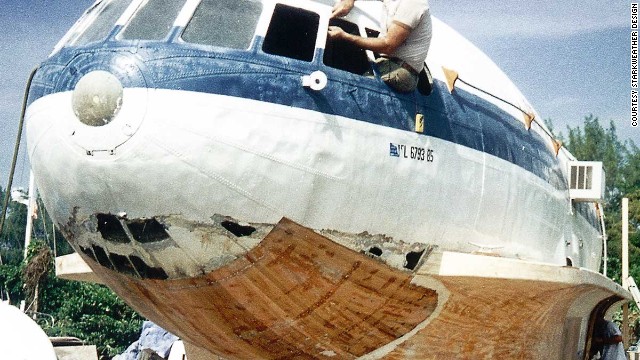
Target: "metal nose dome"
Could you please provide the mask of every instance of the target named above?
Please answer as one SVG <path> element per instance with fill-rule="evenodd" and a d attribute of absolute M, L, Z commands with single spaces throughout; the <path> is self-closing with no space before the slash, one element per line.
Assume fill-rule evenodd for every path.
<path fill-rule="evenodd" d="M 111 122 L 115 117 L 122 106 L 123 100 L 123 87 L 120 81 L 112 74 L 106 71 L 100 70 L 96 70 L 86 74 L 78 81 L 72 95 L 72 105 L 74 113 L 79 120 L 84 124 L 91 126 L 102 126 Z"/>

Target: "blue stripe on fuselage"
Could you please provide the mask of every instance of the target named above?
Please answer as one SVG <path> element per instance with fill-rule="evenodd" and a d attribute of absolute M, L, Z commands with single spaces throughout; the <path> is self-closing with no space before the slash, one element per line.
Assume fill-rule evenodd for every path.
<path fill-rule="evenodd" d="M 127 44 L 112 42 L 101 43 L 94 47 L 65 48 L 42 64 L 35 77 L 30 90 L 29 102 L 48 94 L 72 90 L 81 76 L 92 70 L 107 70 L 117 75 L 125 87 L 142 87 L 185 90 L 238 97 L 302 108 L 408 131 L 414 131 L 416 111 L 425 115 L 425 135 L 442 139 L 499 157 L 531 172 L 559 189 L 566 189 L 566 183 L 557 161 L 542 138 L 537 133 L 527 131 L 522 123 L 492 103 L 459 89 L 450 94 L 444 84 L 436 81 L 432 94 L 426 97 L 418 93 L 400 94 L 391 90 L 380 80 L 353 74 L 326 66 L 321 62 L 322 54 L 318 51 L 315 62 L 307 62 L 266 54 L 259 51 L 243 51 L 215 49 L 187 44 L 165 43 L 148 43 L 135 41 Z M 302 87 L 301 77 L 317 70 L 323 71 L 329 79 L 327 86 L 321 92 Z M 130 64 L 123 70 L 122 64 Z"/>

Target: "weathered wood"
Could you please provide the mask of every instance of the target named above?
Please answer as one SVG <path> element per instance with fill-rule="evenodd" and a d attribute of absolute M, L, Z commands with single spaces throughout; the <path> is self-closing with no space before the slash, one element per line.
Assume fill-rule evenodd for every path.
<path fill-rule="evenodd" d="M 70 346 L 54 347 L 55 354 L 58 360 L 98 360 L 97 349 L 95 345 L 85 345 L 81 346 Z"/>
<path fill-rule="evenodd" d="M 353 251 L 284 218 L 260 244 L 232 263 L 200 277 L 168 280 L 136 279 L 108 270 L 89 260 L 89 264 L 106 283 L 143 315 L 184 339 L 185 343 L 198 350 L 200 358 L 251 359 L 441 359 L 583 359 L 589 337 L 589 318 L 593 310 L 606 298 L 614 302 L 628 295 L 618 286 L 599 274 L 579 269 L 480 255 L 439 252 L 432 254 L 416 272 L 395 269 L 378 260 Z"/>
<path fill-rule="evenodd" d="M 55 257 L 55 266 L 56 276 L 63 279 L 70 280 L 103 284 L 102 280 L 98 277 L 81 257 L 78 253 L 73 253 L 67 255 Z"/>
<path fill-rule="evenodd" d="M 98 270 L 110 286 L 144 315 L 190 342 L 229 358 L 311 359 L 328 357 L 355 358 L 370 352 L 402 336 L 428 317 L 436 307 L 437 296 L 435 291 L 411 284 L 412 274 L 394 269 L 365 255 L 356 253 L 288 220 L 282 220 L 258 246 L 230 265 L 198 278 L 160 281 L 134 279 L 100 268 Z"/>

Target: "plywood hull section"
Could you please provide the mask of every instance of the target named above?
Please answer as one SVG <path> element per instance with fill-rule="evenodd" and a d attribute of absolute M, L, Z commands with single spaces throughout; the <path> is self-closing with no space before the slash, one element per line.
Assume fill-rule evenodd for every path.
<path fill-rule="evenodd" d="M 580 359 L 580 357 L 563 357 L 565 343 L 563 329 L 567 312 L 572 303 L 586 289 L 565 287 L 550 283 L 533 283 L 529 281 L 505 281 L 499 280 L 485 281 L 480 284 L 473 278 L 459 279 L 442 281 L 452 292 L 441 313 L 427 327 L 387 354 L 382 358 L 389 359 Z M 571 351 L 577 354 L 579 349 Z"/>
<path fill-rule="evenodd" d="M 244 257 L 227 266 L 198 278 L 158 281 L 133 279 L 101 269 L 108 285 L 144 315 L 178 334 L 186 340 L 226 357 L 247 359 L 268 358 L 308 359 L 325 357 L 354 358 L 364 355 L 402 336 L 431 315 L 437 304 L 437 295 L 435 291 L 411 284 L 411 273 L 395 270 L 371 258 L 354 252 L 291 222 L 283 221 L 261 243 Z"/>
<path fill-rule="evenodd" d="M 600 275 L 575 269 L 544 265 L 520 266 L 524 273 L 508 275 L 521 262 L 482 256 L 484 267 L 493 266 L 496 271 L 490 275 L 474 271 L 465 257 L 457 258 L 434 254 L 415 272 L 395 269 L 367 255 L 355 252 L 284 218 L 262 242 L 243 257 L 222 268 L 195 278 L 164 280 L 135 279 L 104 268 L 89 260 L 90 264 L 109 286 L 141 313 L 200 349 L 225 359 L 347 359 L 361 358 L 409 359 L 582 359 L 587 339 L 588 319 L 594 307 L 604 299 L 625 294 Z M 556 271 L 568 271 L 571 276 L 556 276 Z M 451 267 L 462 270 L 452 273 Z M 460 261 L 459 267 L 450 261 Z"/>

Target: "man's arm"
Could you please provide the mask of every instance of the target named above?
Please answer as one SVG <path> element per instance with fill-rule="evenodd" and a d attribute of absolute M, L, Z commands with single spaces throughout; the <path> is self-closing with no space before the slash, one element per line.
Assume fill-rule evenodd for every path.
<path fill-rule="evenodd" d="M 613 337 L 605 338 L 598 337 L 594 337 L 593 340 L 596 344 L 605 345 L 610 345 L 620 343 L 624 340 L 623 339 L 621 335 L 614 335 Z"/>
<path fill-rule="evenodd" d="M 335 4 L 333 8 L 332 14 L 331 18 L 337 17 L 341 17 L 347 15 L 351 10 L 354 6 L 354 4 L 355 0 L 342 0 Z"/>
<path fill-rule="evenodd" d="M 350 42 L 363 49 L 370 50 L 378 53 L 387 54 L 391 54 L 406 40 L 412 30 L 406 25 L 397 21 L 393 21 L 392 25 L 388 28 L 387 33 L 384 37 L 370 38 L 366 38 L 344 32 L 341 28 L 333 26 L 329 27 L 328 34 L 331 39 L 340 39 Z M 352 4 L 354 0 L 344 0 L 347 2 L 351 1 Z"/>

